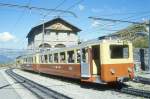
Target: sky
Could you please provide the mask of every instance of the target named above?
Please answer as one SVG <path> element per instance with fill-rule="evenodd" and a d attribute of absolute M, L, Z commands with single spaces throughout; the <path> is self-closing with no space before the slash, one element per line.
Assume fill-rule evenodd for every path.
<path fill-rule="evenodd" d="M 79 34 L 79 38 L 85 41 L 86 40 L 92 39 L 115 32 L 126 27 L 132 24 L 113 22 L 109 22 L 98 20 L 94 20 L 87 18 L 90 17 L 97 17 L 115 19 L 126 20 L 140 22 L 150 19 L 150 0 L 0 0 L 0 3 L 6 3 L 22 5 L 26 5 L 40 7 L 52 9 L 57 8 L 58 9 L 71 11 L 76 14 L 77 17 L 74 17 L 73 15 L 65 13 L 48 12 L 39 10 L 34 10 L 24 9 L 12 8 L 4 7 L 0 6 L 0 48 L 24 49 L 28 48 L 27 47 L 27 39 L 26 37 L 31 28 L 37 25 L 42 23 L 43 15 L 48 14 L 46 18 L 45 16 L 45 21 L 47 21 L 51 20 L 57 16 L 60 15 L 60 17 L 72 24 L 76 26 L 82 30 Z M 60 5 L 59 7 L 57 6 Z"/>

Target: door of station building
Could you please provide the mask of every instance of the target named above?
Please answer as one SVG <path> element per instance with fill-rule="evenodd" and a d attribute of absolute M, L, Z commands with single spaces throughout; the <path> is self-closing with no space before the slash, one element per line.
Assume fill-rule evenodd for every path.
<path fill-rule="evenodd" d="M 90 70 L 89 57 L 89 50 L 88 52 L 89 48 L 88 47 L 80 49 L 81 53 L 81 77 L 86 78 L 90 77 L 91 75 Z"/>

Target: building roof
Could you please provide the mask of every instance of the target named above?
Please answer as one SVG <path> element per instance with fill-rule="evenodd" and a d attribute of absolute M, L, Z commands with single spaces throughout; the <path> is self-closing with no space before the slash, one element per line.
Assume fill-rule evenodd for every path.
<path fill-rule="evenodd" d="M 82 31 L 80 29 L 66 21 L 61 18 L 56 18 L 54 19 L 44 23 L 45 27 L 49 26 L 58 22 L 59 22 L 65 25 L 66 26 L 70 27 L 74 33 L 75 31 L 76 33 Z M 43 24 L 39 24 L 41 25 L 38 25 L 32 28 L 28 34 L 27 35 L 27 39 L 35 30 L 39 29 L 42 29 L 43 28 Z"/>

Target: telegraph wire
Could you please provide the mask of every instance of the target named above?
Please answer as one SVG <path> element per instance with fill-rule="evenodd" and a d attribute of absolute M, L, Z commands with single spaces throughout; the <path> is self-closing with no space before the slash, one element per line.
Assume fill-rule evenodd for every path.
<path fill-rule="evenodd" d="M 148 16 L 150 14 L 150 12 L 149 13 L 146 13 L 142 15 L 138 15 L 137 17 L 135 14 L 134 16 L 130 16 L 126 18 L 123 18 L 121 20 L 131 19 L 130 20 L 136 20 L 136 19 L 139 19 L 139 18 Z M 118 24 L 114 25 L 113 26 L 119 25 L 123 23 L 118 23 Z M 136 17 L 136 18 L 133 18 Z M 145 14 L 146 14 L 146 15 Z"/>
<path fill-rule="evenodd" d="M 120 24 L 123 23 L 138 24 L 141 25 L 149 25 L 149 23 L 141 22 L 143 23 L 139 22 L 131 21 L 128 20 L 128 21 L 120 19 L 116 20 L 114 19 L 110 19 L 97 17 L 87 17 L 94 20 L 109 21 L 107 22 L 111 21 L 109 22 L 114 22 L 115 23 L 120 22 Z M 100 30 L 110 31 L 115 32 L 120 31 L 120 29 L 109 29 L 101 28 Z M 114 26 L 116 25 L 111 25 Z M 104 24 L 103 26 L 105 26 Z M 118 24 L 117 23 L 117 25 L 118 25 Z"/>
<path fill-rule="evenodd" d="M 70 11 L 62 10 L 60 10 L 56 9 L 58 10 L 55 9 L 45 8 L 33 6 L 24 5 L 20 5 L 7 3 L 1 3 L 0 1 L 0 6 L 8 7 L 13 8 L 21 8 L 31 10 L 39 10 L 37 11 L 41 10 L 46 11 L 50 12 L 48 11 L 57 12 L 66 13 L 70 14 L 75 17 L 76 17 L 76 14 Z"/>
<path fill-rule="evenodd" d="M 51 11 L 50 10 L 47 14 L 43 15 L 43 17 L 42 22 L 43 20 L 42 26 L 43 28 L 42 33 L 43 31 L 42 36 L 42 41 L 41 39 L 42 43 L 40 44 L 43 44 L 43 49 L 44 47 L 44 41 L 45 29 L 44 30 L 45 26 L 45 17 L 51 13 L 53 12 Z M 64 0 L 53 9 L 56 10 L 57 10 L 57 8 L 64 4 L 66 1 L 67 0 Z M 33 51 L 35 51 L 35 45 L 33 45 Z M 33 44 L 35 44 L 34 42 Z"/>
<path fill-rule="evenodd" d="M 129 12 L 121 13 L 117 13 L 105 14 L 99 14 L 102 16 L 109 16 L 116 15 L 114 16 L 119 15 L 131 15 L 135 14 L 133 15 L 137 14 L 141 14 L 150 13 L 150 11 L 144 11 L 140 12 Z"/>
<path fill-rule="evenodd" d="M 135 16 L 134 14 L 134 16 L 130 16 L 126 18 L 116 20 L 112 19 L 101 18 L 95 17 L 88 17 L 91 19 L 96 20 L 109 21 L 119 24 L 110 25 L 113 26 L 115 26 L 122 23 L 126 23 L 137 24 L 142 24 L 140 25 L 144 24 L 147 25 L 149 24 L 145 24 L 143 21 L 143 23 L 131 21 L 127 20 L 129 21 L 127 21 L 123 19 L 128 19 Z M 104 29 L 104 28 L 100 30 L 114 31 L 120 31 L 118 30 Z M 103 26 L 106 26 L 108 24 L 103 24 Z M 150 13 L 146 13 L 149 14 L 150 14 Z M 117 22 L 121 22 L 119 23 Z"/>
<path fill-rule="evenodd" d="M 85 0 L 79 0 L 79 1 L 67 8 L 66 11 L 68 11 L 73 8 L 77 5 L 84 1 Z"/>
<path fill-rule="evenodd" d="M 116 19 L 111 19 L 107 18 L 109 19 L 105 18 L 95 17 L 87 17 L 94 20 L 97 20 L 107 21 L 116 22 L 122 22 L 126 23 L 139 24 L 145 24 L 147 23 L 143 23 L 131 21 L 122 20 Z"/>
<path fill-rule="evenodd" d="M 143 12 L 134 12 L 132 13 L 130 12 L 130 13 L 118 13 L 119 15 L 124 15 L 124 14 L 135 14 L 131 16 L 128 16 L 129 17 L 123 18 L 119 20 L 127 20 L 127 19 L 134 20 L 140 18 L 140 17 L 145 17 L 148 16 L 150 14 L 150 11 L 143 11 Z M 116 24 L 113 25 L 111 25 L 114 28 L 114 26 L 118 26 L 118 25 L 123 24 L 121 21 L 120 23 L 116 22 Z M 113 14 L 117 14 L 117 13 L 113 13 L 113 14 L 105 14 L 105 15 L 113 15 Z M 103 24 L 103 26 L 108 26 L 107 24 Z M 137 14 L 142 14 L 142 16 Z M 107 30 L 107 29 L 103 29 L 103 30 Z M 133 17 L 136 17 L 136 18 L 133 18 Z M 137 15 L 135 15 L 136 13 Z M 143 16 L 143 15 L 145 15 Z M 137 18 L 137 17 L 139 17 Z M 109 31 L 110 31 L 110 30 Z"/>
<path fill-rule="evenodd" d="M 13 28 L 16 27 L 19 22 L 23 16 L 25 11 L 25 9 L 24 9 L 19 17 L 15 23 L 13 27 Z M 25 5 L 28 6 L 29 6 L 31 2 L 31 0 L 28 0 L 27 4 Z M 12 29 L 11 31 L 13 31 Z"/>
<path fill-rule="evenodd" d="M 66 0 L 63 0 L 59 5 L 54 8 L 53 10 L 48 11 L 49 14 L 50 12 L 58 11 L 59 12 L 60 10 L 57 10 L 58 7 L 60 7 Z M 24 8 L 26 7 L 31 8 L 29 5 L 31 1 L 31 0 L 29 0 L 26 6 L 24 6 Z M 18 22 L 23 16 L 24 13 L 23 14 L 22 13 L 18 20 L 17 21 L 15 25 L 18 23 Z M 65 13 L 67 12 L 67 13 L 71 11 L 65 11 Z M 10 6 L 16 6 L 16 5 L 10 5 Z M 62 9 L 61 11 L 63 11 Z M 17 5 L 18 8 L 18 5 Z M 25 12 L 25 9 L 24 9 Z M 53 10 L 55 10 L 53 11 Z M 26 38 L 25 39 L 26 40 Z M 1 3 L 0 3 L 1 4 Z M 9 5 L 8 5 L 9 6 Z M 20 7 L 20 6 L 19 6 Z M 31 9 L 30 9 L 31 10 Z M 63 13 L 64 13 L 64 12 Z M 24 42 L 24 41 L 23 42 Z"/>
<path fill-rule="evenodd" d="M 69 7 L 66 9 L 64 10 L 66 11 L 70 11 L 70 9 L 74 8 L 74 7 L 84 1 L 85 0 L 79 0 L 79 1 L 73 4 Z M 60 13 L 60 14 L 57 15 L 59 16 L 63 14 L 64 13 Z M 76 17 L 77 17 L 77 16 L 76 15 Z"/>
<path fill-rule="evenodd" d="M 13 27 L 13 30 L 10 31 L 13 31 L 14 30 L 14 26 L 15 28 L 19 22 L 23 17 L 26 9 L 24 9 L 16 22 Z M 32 0 L 28 0 L 28 3 L 27 1 L 26 6 L 30 6 Z M 26 38 L 22 40 L 19 45 L 23 45 L 22 44 L 26 39 Z"/>
<path fill-rule="evenodd" d="M 54 8 L 55 10 L 59 8 L 61 6 L 66 2 L 66 0 L 62 0 L 64 1 L 60 2 L 60 4 L 59 4 Z M 52 14 L 52 11 L 50 11 L 45 15 L 44 16 L 44 17 L 48 16 L 51 12 Z"/>
<path fill-rule="evenodd" d="M 57 5 L 54 9 L 57 10 L 57 8 L 58 8 L 66 2 L 66 0 L 63 0 L 62 2 Z M 52 14 L 52 11 L 48 11 L 48 13 L 44 15 L 45 14 L 39 14 L 43 16 L 43 18 L 44 20 L 46 16 L 47 17 L 51 12 Z M 56 16 L 56 15 L 55 14 L 55 16 Z M 39 22 L 38 21 L 38 23 L 39 23 Z"/>
<path fill-rule="evenodd" d="M 128 19 L 132 20 L 136 20 L 143 17 L 147 17 L 150 13 L 150 10 L 149 12 L 147 11 L 148 12 L 143 12 L 143 14 L 141 15 L 136 15 L 130 16 L 126 18 L 122 18 L 121 20 L 125 20 Z M 111 25 L 114 26 L 119 25 L 124 23 L 119 23 L 117 24 Z M 145 13 L 145 14 L 144 15 L 144 13 Z M 135 17 L 137 18 L 134 18 Z"/>

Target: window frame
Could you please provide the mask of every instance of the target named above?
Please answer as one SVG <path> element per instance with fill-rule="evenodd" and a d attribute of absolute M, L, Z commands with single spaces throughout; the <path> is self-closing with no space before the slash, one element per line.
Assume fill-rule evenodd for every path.
<path fill-rule="evenodd" d="M 111 44 L 109 45 L 109 52 L 110 54 L 109 54 L 110 59 L 129 59 L 130 56 L 130 52 L 129 52 L 129 45 L 122 45 L 121 43 L 119 46 L 118 44 Z M 122 49 L 121 51 L 122 51 L 121 55 L 117 57 L 117 56 L 112 56 L 112 50 L 111 47 L 114 47 L 114 46 L 121 47 Z M 127 48 L 127 57 L 124 57 L 124 48 Z M 119 55 L 118 53 L 117 54 Z M 125 46 L 126 46 L 126 47 Z M 118 52 L 118 51 L 117 51 Z"/>

